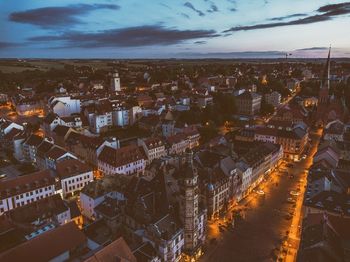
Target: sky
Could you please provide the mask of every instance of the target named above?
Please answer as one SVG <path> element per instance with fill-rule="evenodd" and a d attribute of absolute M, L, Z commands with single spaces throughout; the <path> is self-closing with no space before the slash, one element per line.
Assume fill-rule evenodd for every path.
<path fill-rule="evenodd" d="M 293 58 L 308 57 L 326 57 L 328 47 L 332 45 L 332 57 L 350 57 L 350 2 L 331 0 L 327 1 L 321 0 L 94 0 L 75 1 L 71 0 L 0 0 L 0 58 L 180 58 L 205 58 L 209 57 L 228 58 L 283 58 L 287 52 Z"/>

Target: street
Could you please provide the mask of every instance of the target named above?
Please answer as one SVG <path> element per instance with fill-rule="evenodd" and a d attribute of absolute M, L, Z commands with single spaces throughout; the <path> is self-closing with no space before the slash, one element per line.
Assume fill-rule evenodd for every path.
<path fill-rule="evenodd" d="M 217 221 L 208 225 L 208 242 L 202 261 L 277 261 L 295 261 L 295 256 L 299 243 L 301 216 L 301 210 L 306 181 L 306 170 L 312 165 L 312 157 L 316 150 L 322 130 L 317 131 L 319 132 L 309 135 L 312 138 L 311 149 L 306 159 L 297 163 L 293 163 L 293 167 L 283 167 L 279 169 L 286 170 L 288 174 L 281 172 L 275 172 L 270 175 L 268 180 L 258 187 L 266 193 L 262 194 L 252 193 L 235 208 L 235 210 L 241 210 L 242 219 L 236 219 L 234 228 L 222 227 L 224 221 Z M 290 191 L 296 191 L 299 196 L 291 196 Z M 293 174 L 293 178 L 289 177 Z"/>

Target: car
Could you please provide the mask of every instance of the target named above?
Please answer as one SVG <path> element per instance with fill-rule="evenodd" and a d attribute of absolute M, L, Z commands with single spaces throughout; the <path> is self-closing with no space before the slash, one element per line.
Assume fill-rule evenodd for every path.
<path fill-rule="evenodd" d="M 290 190 L 290 195 L 295 196 L 301 195 L 300 194 L 300 192 L 293 190 L 291 192 Z"/>
<path fill-rule="evenodd" d="M 0 177 L 0 179 L 3 179 L 7 177 L 7 175 L 5 174 L 1 174 Z"/>

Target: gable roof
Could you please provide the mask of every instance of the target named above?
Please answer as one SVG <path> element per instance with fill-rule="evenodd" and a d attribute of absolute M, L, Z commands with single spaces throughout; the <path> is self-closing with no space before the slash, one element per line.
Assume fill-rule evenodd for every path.
<path fill-rule="evenodd" d="M 84 234 L 82 233 L 74 222 L 71 222 L 66 224 L 52 230 L 46 232 L 24 243 L 1 254 L 0 255 L 0 260 L 10 262 L 24 261 L 28 261 L 28 259 L 32 259 L 38 262 L 45 262 L 50 260 L 68 251 L 74 250 L 79 247 L 85 244 L 87 240 Z"/>

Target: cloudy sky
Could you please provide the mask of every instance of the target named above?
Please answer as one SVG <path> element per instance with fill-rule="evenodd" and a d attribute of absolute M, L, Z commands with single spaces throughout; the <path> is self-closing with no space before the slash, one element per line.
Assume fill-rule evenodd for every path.
<path fill-rule="evenodd" d="M 350 57 L 350 2 L 331 0 L 168 0 L 86 0 L 82 1 L 64 0 L 0 0 L 0 57 L 73 58 L 113 58 L 218 57 L 282 57 L 285 52 L 291 53 L 293 57 L 325 57 L 330 43 L 333 49 L 333 56 Z"/>

